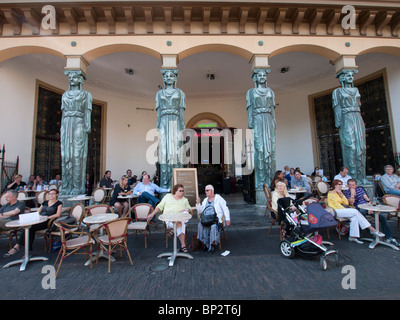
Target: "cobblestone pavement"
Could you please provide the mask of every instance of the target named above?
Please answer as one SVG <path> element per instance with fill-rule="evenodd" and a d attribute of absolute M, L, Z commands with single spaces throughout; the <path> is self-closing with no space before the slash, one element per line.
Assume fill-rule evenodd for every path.
<path fill-rule="evenodd" d="M 328 260 L 328 271 L 321 271 L 318 259 L 307 259 L 297 256 L 293 259 L 284 258 L 279 251 L 279 231 L 276 226 L 272 229 L 271 236 L 267 234 L 270 223 L 269 217 L 264 215 L 264 208 L 242 202 L 240 198 L 226 196 L 231 212 L 232 225 L 227 230 L 227 241 L 222 235 L 222 251 L 217 250 L 214 254 L 196 251 L 191 253 L 195 259 L 177 258 L 173 267 L 169 267 L 167 258 L 157 258 L 158 254 L 172 250 L 172 240 L 169 241 L 169 249 L 165 248 L 163 237 L 164 228 L 160 220 L 152 230 L 153 239 L 148 238 L 148 249 L 144 249 L 144 240 L 142 235 L 129 237 L 129 248 L 133 261 L 132 267 L 126 255 L 115 254 L 116 261 L 111 264 L 111 274 L 107 273 L 107 259 L 100 259 L 98 264 L 94 264 L 92 270 L 84 265 L 84 256 L 72 256 L 64 261 L 54 289 L 44 289 L 42 285 L 47 274 L 41 272 L 44 266 L 54 264 L 56 253 L 46 254 L 50 260 L 46 262 L 31 262 L 25 272 L 19 272 L 19 265 L 0 269 L 0 300 L 57 300 L 61 299 L 96 300 L 123 300 L 127 299 L 172 301 L 195 300 L 231 300 L 336 299 L 400 299 L 400 252 L 384 246 L 379 246 L 372 250 L 368 248 L 368 242 L 361 245 L 349 242 L 346 236 L 339 240 L 335 231 L 331 230 L 330 235 L 335 248 L 340 252 L 340 265 L 336 266 L 333 260 Z M 344 289 L 343 284 L 349 283 L 345 266 L 354 267 L 355 273 L 354 283 L 356 289 Z M 38 238 L 34 244 L 33 255 L 43 255 L 43 239 Z M 193 217 L 188 224 L 188 240 L 196 231 L 197 219 Z M 400 240 L 400 232 L 396 226 L 398 221 L 392 220 L 390 226 L 396 238 Z M 20 252 L 11 258 L 0 257 L 0 266 L 24 254 Z M 8 240 L 0 239 L 0 253 L 8 251 Z M 231 252 L 226 256 L 220 255 L 227 250 Z M 322 236 L 326 239 L 326 232 L 321 232 Z"/>

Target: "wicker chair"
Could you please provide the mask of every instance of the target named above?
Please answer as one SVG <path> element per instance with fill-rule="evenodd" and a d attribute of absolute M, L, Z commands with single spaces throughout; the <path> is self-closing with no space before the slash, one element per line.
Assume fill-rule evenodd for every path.
<path fill-rule="evenodd" d="M 94 203 L 97 204 L 103 204 L 105 202 L 106 196 L 106 191 L 102 188 L 96 188 L 92 193 Z"/>
<path fill-rule="evenodd" d="M 316 188 L 318 197 L 322 200 L 320 201 L 322 201 L 326 199 L 327 195 L 331 188 L 329 184 L 323 181 L 320 181 L 316 183 Z"/>
<path fill-rule="evenodd" d="M 99 214 L 114 213 L 114 212 L 113 208 L 109 205 L 103 204 L 99 204 L 97 205 L 93 205 L 86 208 L 88 217 L 89 216 Z M 89 227 L 89 231 L 91 232 L 98 228 L 99 225 L 98 224 L 94 224 Z"/>
<path fill-rule="evenodd" d="M 111 260 L 111 256 L 114 251 L 118 248 L 120 248 L 120 255 L 122 258 L 122 249 L 125 249 L 126 252 L 130 261 L 130 264 L 133 265 L 127 244 L 127 238 L 128 234 L 127 231 L 131 218 L 125 217 L 107 222 L 98 227 L 98 229 L 103 228 L 103 226 L 106 231 L 106 235 L 102 236 L 98 236 L 98 232 L 94 232 L 95 237 L 97 241 L 97 250 L 98 252 L 101 245 L 108 254 L 108 273 L 110 273 Z M 97 254 L 96 265 L 98 262 L 98 256 Z"/>
<path fill-rule="evenodd" d="M 127 216 L 131 216 L 130 217 L 135 220 L 128 225 L 128 231 L 134 231 L 137 239 L 137 233 L 139 232 L 143 233 L 145 241 L 145 249 L 147 249 L 147 235 L 146 231 L 148 231 L 151 239 L 152 239 L 152 235 L 151 235 L 148 217 L 154 209 L 150 204 L 145 203 L 141 203 L 133 206 L 128 212 Z"/>
<path fill-rule="evenodd" d="M 270 235 L 273 225 L 278 222 L 278 212 L 272 208 L 272 196 L 270 191 L 267 185 L 265 184 L 263 184 L 263 188 L 267 201 L 267 206 L 264 215 L 266 215 L 268 210 L 270 211 L 270 215 L 272 220 L 271 223 L 270 227 L 268 231 L 268 235 Z M 282 230 L 283 224 L 281 224 L 280 227 L 280 238 L 282 241 Z"/>
<path fill-rule="evenodd" d="M 61 222 L 55 222 L 55 225 L 59 228 L 61 237 L 61 241 L 62 245 L 59 252 L 55 262 L 54 267 L 56 267 L 58 260 L 60 260 L 57 270 L 56 277 L 57 279 L 63 260 L 73 254 L 84 254 L 86 259 L 87 254 L 86 249 L 89 245 L 89 258 L 92 253 L 92 247 L 95 242 L 88 233 L 81 231 L 71 231 L 71 228 L 75 228 L 77 225 L 72 225 L 64 224 Z M 77 235 L 78 237 L 66 240 L 66 236 Z M 77 252 L 83 248 L 85 249 L 84 253 Z M 90 260 L 90 268 L 92 268 L 92 259 L 88 259 Z M 80 225 L 78 229 L 81 229 Z"/>
<path fill-rule="evenodd" d="M 399 228 L 400 226 L 400 196 L 387 194 L 383 196 L 382 199 L 384 203 L 397 209 L 397 211 L 393 214 L 389 213 L 387 217 L 387 219 L 390 219 L 392 217 L 397 217 L 397 228 Z"/>

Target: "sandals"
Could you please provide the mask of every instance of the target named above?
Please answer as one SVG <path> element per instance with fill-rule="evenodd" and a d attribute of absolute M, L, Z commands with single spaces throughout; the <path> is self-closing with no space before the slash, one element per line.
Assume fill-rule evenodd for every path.
<path fill-rule="evenodd" d="M 182 247 L 179 251 L 179 252 L 188 253 L 188 250 L 186 246 Z"/>
<path fill-rule="evenodd" d="M 9 251 L 14 250 L 16 251 L 12 253 L 10 253 L 8 252 L 3 255 L 3 257 L 8 257 L 12 256 L 20 251 L 18 250 L 20 249 L 18 249 L 14 247 Z"/>

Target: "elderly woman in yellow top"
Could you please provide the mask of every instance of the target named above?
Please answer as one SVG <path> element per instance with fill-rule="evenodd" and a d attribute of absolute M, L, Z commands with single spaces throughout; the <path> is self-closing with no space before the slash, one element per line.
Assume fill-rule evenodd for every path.
<path fill-rule="evenodd" d="M 184 188 L 182 184 L 176 184 L 172 189 L 172 194 L 167 194 L 156 207 L 154 211 L 148 216 L 148 220 L 151 220 L 158 212 L 163 211 L 163 214 L 174 213 L 184 211 L 190 211 L 191 207 L 187 198 L 183 196 L 184 192 Z M 187 253 L 188 251 L 186 247 L 185 239 L 185 235 L 186 225 L 187 221 L 180 223 L 182 222 L 177 223 L 177 235 L 181 243 L 181 247 L 180 251 Z M 167 222 L 166 225 L 169 230 L 170 235 L 173 236 L 173 222 Z"/>
<path fill-rule="evenodd" d="M 332 183 L 333 190 L 329 191 L 328 196 L 328 200 L 327 204 L 336 211 L 337 217 L 344 218 L 348 218 L 350 221 L 350 232 L 349 241 L 355 242 L 360 244 L 364 243 L 358 239 L 360 235 L 359 226 L 362 230 L 368 228 L 372 234 L 382 237 L 384 236 L 384 234 L 376 230 L 357 209 L 353 208 L 347 208 L 343 207 L 349 205 L 348 199 L 344 195 L 341 190 L 342 186 L 342 182 L 339 180 L 334 180 Z"/>

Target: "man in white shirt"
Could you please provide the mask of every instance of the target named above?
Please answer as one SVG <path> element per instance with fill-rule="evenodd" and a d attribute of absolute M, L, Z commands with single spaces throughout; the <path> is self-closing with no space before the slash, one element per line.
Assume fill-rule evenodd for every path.
<path fill-rule="evenodd" d="M 381 178 L 381 183 L 383 188 L 386 193 L 400 196 L 400 179 L 395 173 L 394 175 L 394 170 L 393 166 L 389 165 L 384 166 L 385 173 Z"/>
<path fill-rule="evenodd" d="M 334 177 L 334 180 L 338 180 L 342 181 L 343 185 L 343 186 L 347 186 L 347 183 L 349 179 L 352 179 L 352 177 L 348 175 L 348 168 L 344 167 L 343 166 L 340 170 L 340 173 Z"/>

